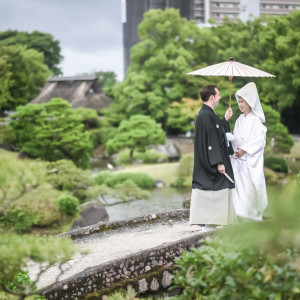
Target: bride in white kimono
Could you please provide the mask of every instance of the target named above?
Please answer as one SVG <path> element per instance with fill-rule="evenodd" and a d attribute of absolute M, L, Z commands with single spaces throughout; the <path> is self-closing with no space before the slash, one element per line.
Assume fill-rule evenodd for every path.
<path fill-rule="evenodd" d="M 233 203 L 237 216 L 245 220 L 261 221 L 263 213 L 268 203 L 265 180 L 263 169 L 264 158 L 263 156 L 266 139 L 266 134 L 267 128 L 263 125 L 265 118 L 261 105 L 257 89 L 255 83 L 251 82 L 236 92 L 235 96 L 242 113 L 236 121 L 233 134 L 234 138 L 232 145 L 235 153 L 231 159 L 235 181 L 235 189 L 233 189 Z"/>

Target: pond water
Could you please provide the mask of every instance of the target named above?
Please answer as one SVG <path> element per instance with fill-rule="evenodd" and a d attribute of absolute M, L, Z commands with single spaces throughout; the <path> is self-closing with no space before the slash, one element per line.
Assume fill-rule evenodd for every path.
<path fill-rule="evenodd" d="M 106 209 L 109 216 L 109 222 L 122 220 L 159 212 L 161 212 L 176 209 L 183 209 L 183 202 L 192 190 L 189 188 L 179 188 L 163 187 L 161 188 L 157 188 L 151 191 L 151 198 L 147 200 L 140 200 L 108 207 Z M 279 201 L 284 200 L 287 195 L 287 192 L 291 192 L 295 188 L 296 179 L 295 175 L 285 177 L 279 184 L 267 185 L 267 191 L 269 204 L 264 214 L 266 217 L 270 217 L 273 205 Z"/>
<path fill-rule="evenodd" d="M 109 222 L 127 219 L 145 215 L 152 213 L 161 212 L 176 209 L 183 209 L 183 203 L 188 194 L 191 192 L 190 188 L 183 188 L 177 189 L 169 187 L 163 187 L 161 188 L 157 188 L 151 191 L 151 195 L 150 199 L 144 200 L 139 200 L 127 203 L 106 207 L 107 212 L 109 216 Z"/>
<path fill-rule="evenodd" d="M 179 188 L 164 187 L 160 188 L 157 188 L 151 191 L 151 195 L 150 199 L 144 200 L 139 200 L 127 203 L 106 207 L 107 212 L 109 216 L 109 222 L 117 221 L 141 216 L 152 213 L 154 213 L 176 209 L 182 209 L 184 201 L 191 191 L 191 188 Z M 300 159 L 294 160 L 288 160 L 289 169 L 292 174 L 284 178 L 277 184 L 267 185 L 267 191 L 269 204 L 264 214 L 265 216 L 269 217 L 272 209 L 272 205 L 281 199 L 283 199 L 287 190 L 291 190 L 296 181 L 296 175 L 298 174 L 300 167 Z M 96 173 L 103 170 L 107 170 L 107 165 L 108 161 L 104 161 L 100 159 L 95 159 L 92 163 L 92 172 Z"/>

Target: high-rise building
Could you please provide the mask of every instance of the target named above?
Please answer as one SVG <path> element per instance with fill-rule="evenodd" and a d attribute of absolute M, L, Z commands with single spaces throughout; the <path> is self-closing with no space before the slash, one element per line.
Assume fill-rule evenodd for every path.
<path fill-rule="evenodd" d="M 124 66 L 125 74 L 130 62 L 130 50 L 132 46 L 139 42 L 137 31 L 138 24 L 143 20 L 143 14 L 150 9 L 164 9 L 168 7 L 179 9 L 182 17 L 195 20 L 196 24 L 207 24 L 209 19 L 212 19 L 221 24 L 225 16 L 231 21 L 233 21 L 239 18 L 243 21 L 248 20 L 250 16 L 258 17 L 261 15 L 285 15 L 296 9 L 300 9 L 300 0 L 121 0 L 122 8 L 123 35 L 124 45 Z"/>
<path fill-rule="evenodd" d="M 285 15 L 289 13 L 293 10 L 300 8 L 300 0 L 194 0 L 194 18 L 197 23 L 207 23 L 207 19 L 213 19 L 218 23 L 222 23 L 224 17 L 228 17 L 231 22 L 239 18 L 243 21 L 246 21 L 251 15 L 255 17 L 259 17 L 261 15 L 273 15 L 277 16 L 281 15 Z"/>

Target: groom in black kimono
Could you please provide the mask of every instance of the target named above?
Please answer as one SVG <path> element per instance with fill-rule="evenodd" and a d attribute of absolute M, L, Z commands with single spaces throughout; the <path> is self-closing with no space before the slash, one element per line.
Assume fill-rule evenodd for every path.
<path fill-rule="evenodd" d="M 204 231 L 213 230 L 215 225 L 225 225 L 234 223 L 236 218 L 233 206 L 231 191 L 235 186 L 224 174 L 226 173 L 230 178 L 234 180 L 233 172 L 230 160 L 229 155 L 233 154 L 233 150 L 226 137 L 226 132 L 230 132 L 228 121 L 232 115 L 232 111 L 229 107 L 222 121 L 213 110 L 218 105 L 221 98 L 218 88 L 214 85 L 209 85 L 201 88 L 200 95 L 204 103 L 196 119 L 195 130 L 194 153 L 194 166 L 189 224 L 205 224 Z"/>

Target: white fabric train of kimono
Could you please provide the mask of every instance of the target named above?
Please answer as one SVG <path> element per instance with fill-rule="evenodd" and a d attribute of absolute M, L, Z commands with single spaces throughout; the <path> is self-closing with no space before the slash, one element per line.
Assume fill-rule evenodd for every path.
<path fill-rule="evenodd" d="M 264 159 L 263 156 L 266 139 L 267 128 L 262 124 L 265 120 L 255 83 L 249 83 L 236 93 L 237 102 L 240 96 L 251 106 L 252 110 L 247 116 L 242 115 L 237 119 L 233 133 L 234 137 L 232 144 L 235 152 L 240 148 L 247 152 L 240 158 L 233 156 L 231 160 L 234 173 L 235 183 L 235 188 L 233 191 L 233 202 L 236 213 L 240 218 L 257 221 L 261 221 L 263 213 L 268 204 L 263 166 Z"/>

